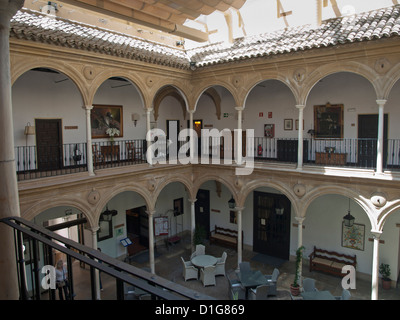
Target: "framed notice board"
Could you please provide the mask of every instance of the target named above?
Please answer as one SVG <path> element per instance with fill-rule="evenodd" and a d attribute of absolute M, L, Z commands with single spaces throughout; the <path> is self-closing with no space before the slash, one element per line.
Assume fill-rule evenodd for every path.
<path fill-rule="evenodd" d="M 169 227 L 168 217 L 164 216 L 160 217 L 154 218 L 154 235 L 157 236 L 168 235 Z"/>

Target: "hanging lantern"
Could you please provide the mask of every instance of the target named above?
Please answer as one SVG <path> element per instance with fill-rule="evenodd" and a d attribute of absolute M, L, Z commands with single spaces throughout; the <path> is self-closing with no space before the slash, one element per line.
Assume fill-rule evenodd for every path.
<path fill-rule="evenodd" d="M 349 200 L 349 207 L 347 215 L 346 214 L 343 218 L 344 225 L 347 227 L 352 227 L 354 223 L 355 218 L 351 215 L 350 210 L 350 197 Z"/>
<path fill-rule="evenodd" d="M 230 200 L 229 199 L 228 204 L 230 209 L 234 209 L 236 204 L 235 205 L 235 201 L 233 197 L 233 195 Z"/>

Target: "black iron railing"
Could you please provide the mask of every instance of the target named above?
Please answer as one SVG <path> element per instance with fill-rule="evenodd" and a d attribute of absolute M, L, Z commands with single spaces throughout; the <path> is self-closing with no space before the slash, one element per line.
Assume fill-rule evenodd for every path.
<path fill-rule="evenodd" d="M 56 147 L 54 146 L 40 147 L 32 146 L 15 148 L 17 173 L 19 180 L 23 180 L 87 171 L 87 152 L 86 143 L 72 143 Z M 303 163 L 308 164 L 350 167 L 365 169 L 375 169 L 377 157 L 377 139 L 314 139 L 308 138 L 303 140 Z M 147 162 L 147 145 L 146 140 L 131 140 L 105 141 L 92 143 L 93 163 L 94 169 L 98 169 L 143 163 Z M 281 162 L 296 163 L 298 156 L 298 139 L 292 138 L 277 138 L 256 137 L 245 139 L 242 152 L 243 157 L 251 155 L 257 160 L 269 160 Z M 221 159 L 229 156 L 233 161 L 236 156 L 236 145 L 232 140 L 221 137 L 209 138 L 208 144 L 200 138 L 194 143 L 199 161 L 202 157 L 207 156 L 212 157 L 216 155 Z M 179 141 L 175 147 L 165 140 L 165 147 L 159 148 L 153 152 L 153 161 L 170 161 L 189 154 L 190 143 L 186 141 Z M 400 139 L 389 139 L 384 141 L 383 152 L 383 168 L 393 170 L 400 169 Z"/>
<path fill-rule="evenodd" d="M 97 300 L 96 269 L 111 276 L 115 281 L 116 299 L 123 300 L 126 296 L 128 287 L 142 290 L 153 299 L 180 300 L 213 299 L 212 297 L 205 295 L 128 264 L 112 258 L 101 252 L 85 246 L 63 237 L 43 227 L 34 224 L 19 217 L 2 218 L 0 221 L 14 229 L 15 254 L 17 266 L 17 270 L 10 270 L 10 272 L 17 272 L 20 295 L 20 299 L 25 300 L 29 299 L 38 300 L 42 299 L 45 293 L 47 299 L 54 300 L 56 296 L 54 289 L 43 290 L 43 279 L 46 275 L 42 273 L 43 266 L 54 266 L 53 256 L 54 250 L 65 253 L 67 262 L 69 293 L 76 293 L 73 278 L 72 258 L 90 267 L 90 279 L 91 297 L 86 298 Z"/>

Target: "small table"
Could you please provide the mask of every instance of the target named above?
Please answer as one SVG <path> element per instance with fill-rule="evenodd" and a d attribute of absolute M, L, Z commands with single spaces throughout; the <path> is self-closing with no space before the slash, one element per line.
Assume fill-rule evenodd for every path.
<path fill-rule="evenodd" d="M 238 272 L 238 277 L 240 281 L 245 288 L 246 292 L 245 291 L 246 299 L 248 298 L 248 291 L 250 288 L 254 288 L 260 285 L 263 285 L 268 283 L 268 281 L 264 274 L 263 275 L 260 271 L 251 270 L 251 271 Z"/>
<path fill-rule="evenodd" d="M 101 153 L 103 157 L 104 161 L 109 157 L 110 157 L 111 161 L 115 161 L 114 159 L 116 158 L 119 163 L 120 159 L 120 152 L 119 145 L 107 145 L 105 146 L 101 146 Z"/>
<path fill-rule="evenodd" d="M 206 266 L 214 265 L 216 264 L 218 260 L 216 257 L 209 255 L 197 255 L 191 259 L 192 264 L 197 267 L 200 268 L 202 268 Z"/>
<path fill-rule="evenodd" d="M 302 296 L 304 300 L 335 300 L 335 297 L 329 292 L 331 291 L 311 291 L 309 292 L 302 292 L 301 295 Z"/>

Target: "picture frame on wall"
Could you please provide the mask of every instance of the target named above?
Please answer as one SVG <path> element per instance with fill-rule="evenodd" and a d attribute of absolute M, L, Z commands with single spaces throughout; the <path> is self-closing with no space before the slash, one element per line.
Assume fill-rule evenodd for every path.
<path fill-rule="evenodd" d="M 180 199 L 176 199 L 173 201 L 174 215 L 174 216 L 178 216 L 183 214 L 184 213 L 183 206 L 183 198 L 178 198 Z"/>
<path fill-rule="evenodd" d="M 293 130 L 293 119 L 284 119 L 284 130 Z"/>
<path fill-rule="evenodd" d="M 354 223 L 353 226 L 349 227 L 345 226 L 344 222 L 342 222 L 342 247 L 344 247 L 362 251 L 364 251 L 365 237 L 365 225 L 361 224 Z"/>
<path fill-rule="evenodd" d="M 332 105 L 328 103 L 324 105 L 314 105 L 314 124 L 315 134 L 314 138 L 319 139 L 330 138 L 343 139 L 343 104 Z"/>
<path fill-rule="evenodd" d="M 91 130 L 92 138 L 109 138 L 109 135 L 105 132 L 110 128 L 114 128 L 118 129 L 120 133 L 117 137 L 123 137 L 123 107 L 118 105 L 94 105 L 90 115 L 91 121 Z"/>
<path fill-rule="evenodd" d="M 273 124 L 265 124 L 264 127 L 264 136 L 267 138 L 274 138 L 275 129 L 275 125 Z"/>

